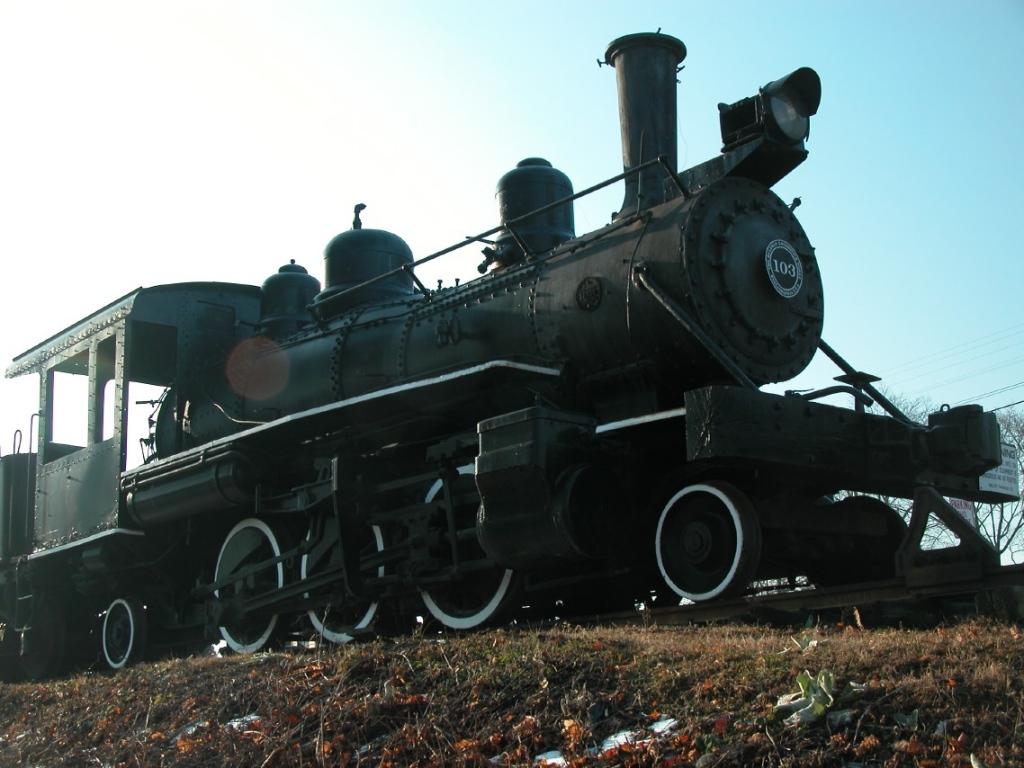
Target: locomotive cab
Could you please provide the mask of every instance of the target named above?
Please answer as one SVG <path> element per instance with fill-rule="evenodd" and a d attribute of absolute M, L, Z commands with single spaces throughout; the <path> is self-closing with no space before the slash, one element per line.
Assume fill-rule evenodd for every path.
<path fill-rule="evenodd" d="M 99 614 L 118 617 L 103 639 L 122 637 L 125 621 L 133 628 L 140 619 L 141 601 L 123 597 L 146 592 L 127 583 L 114 588 L 118 598 L 107 608 L 108 591 L 91 588 L 86 574 L 110 574 L 127 560 L 152 558 L 167 543 L 149 539 L 130 516 L 120 479 L 125 471 L 154 459 L 155 413 L 190 374 L 189 361 L 222 357 L 260 320 L 260 288 L 229 284 L 195 283 L 136 290 L 17 357 L 7 369 L 8 378 L 35 373 L 40 376 L 39 411 L 33 418 L 37 450 L 5 457 L 0 468 L 0 485 L 9 490 L 0 513 L 5 532 L 0 543 L 0 559 L 17 567 L 0 574 L 0 621 L 23 636 L 21 660 L 24 673 L 33 678 L 55 674 L 66 661 L 66 627 L 80 626 Z M 66 579 L 71 572 L 79 574 L 72 583 Z M 128 662 L 114 657 L 111 666 Z"/>
<path fill-rule="evenodd" d="M 154 414 L 189 374 L 185 360 L 222 356 L 259 320 L 260 300 L 259 288 L 226 284 L 197 283 L 141 289 L 128 295 L 16 358 L 7 371 L 8 378 L 37 372 L 40 376 L 37 466 L 32 553 L 39 554 L 85 539 L 134 528 L 122 515 L 124 506 L 119 491 L 119 473 L 154 458 Z"/>

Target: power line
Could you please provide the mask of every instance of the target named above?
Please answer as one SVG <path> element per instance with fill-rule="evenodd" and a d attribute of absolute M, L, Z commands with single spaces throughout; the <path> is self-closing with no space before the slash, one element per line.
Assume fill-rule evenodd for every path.
<path fill-rule="evenodd" d="M 960 405 L 968 403 L 1012 391 L 1018 388 L 1024 387 L 1024 381 L 1021 381 L 1014 384 L 1003 387 L 980 395 L 956 402 L 954 405 Z"/>
<path fill-rule="evenodd" d="M 1024 333 L 1024 323 L 1020 323 L 953 346 L 942 349 L 924 356 L 907 361 L 891 368 L 881 371 L 886 376 L 898 375 L 917 368 L 936 358 L 943 359 L 961 354 L 958 350 L 966 351 L 1002 340 L 1006 337 Z"/>
<path fill-rule="evenodd" d="M 968 357 L 964 357 L 970 350 L 964 350 L 956 355 L 945 358 L 948 362 L 942 365 L 937 365 L 942 361 L 938 360 L 933 361 L 935 367 L 927 367 L 923 364 L 912 370 L 921 370 L 913 375 L 887 374 L 888 378 L 901 382 L 909 382 L 926 377 L 940 374 L 945 371 L 954 370 L 962 371 L 967 364 L 998 356 L 1000 365 L 1011 364 L 1024 361 L 1024 357 L 1017 348 L 1024 345 L 1024 341 L 987 351 Z M 902 374 L 910 374 L 912 369 L 908 369 Z M 1007 358 L 1008 354 L 1013 356 Z"/>
<path fill-rule="evenodd" d="M 1020 357 L 994 364 L 983 368 L 967 371 L 958 376 L 943 379 L 935 384 L 927 386 L 911 392 L 908 394 L 918 394 L 931 389 L 935 386 L 943 386 L 952 384 L 971 379 L 985 374 L 989 374 L 1017 366 L 1024 361 L 1024 357 Z M 918 380 L 921 376 L 913 377 Z M 939 373 L 937 370 L 933 375 Z"/>
<path fill-rule="evenodd" d="M 1007 345 L 966 358 L 961 356 L 972 351 L 981 349 L 984 345 L 974 346 L 956 353 L 947 355 L 941 358 L 937 358 L 932 362 L 936 363 L 955 358 L 960 358 L 953 362 L 934 368 L 930 368 L 920 373 L 899 379 L 900 373 L 896 374 L 898 381 L 910 381 L 953 368 L 961 368 L 966 363 L 1006 352 L 1017 347 L 1024 345 L 1024 339 L 1022 341 Z M 907 373 L 925 367 L 929 363 L 921 363 L 902 372 Z M 1010 362 L 1024 360 L 1024 356 L 1012 358 Z"/>
<path fill-rule="evenodd" d="M 934 377 L 949 369 L 963 370 L 964 364 L 1002 353 L 1024 344 L 1012 339 L 1024 332 L 1024 323 L 1019 323 L 922 356 L 881 371 L 890 386 L 909 383 L 929 376 Z M 907 393 L 911 396 L 930 392 L 936 388 L 953 384 L 1016 366 L 1024 361 L 1024 356 L 1018 356 L 967 372 Z M 1024 386 L 1024 381 L 1004 386 L 957 401 L 955 405 L 970 403 L 1014 391 Z M 993 350 L 985 351 L 965 359 L 964 355 L 1007 340 L 1013 342 Z M 947 361 L 953 361 L 937 367 L 930 367 Z M 928 370 L 905 376 L 923 368 Z M 1016 403 L 999 407 L 1012 407 Z"/>
<path fill-rule="evenodd" d="M 1017 406 L 1018 405 L 1024 404 L 1024 400 L 1019 400 L 1019 401 L 1005 405 L 997 407 L 997 408 L 990 409 L 990 412 L 994 412 L 1000 410 Z"/>

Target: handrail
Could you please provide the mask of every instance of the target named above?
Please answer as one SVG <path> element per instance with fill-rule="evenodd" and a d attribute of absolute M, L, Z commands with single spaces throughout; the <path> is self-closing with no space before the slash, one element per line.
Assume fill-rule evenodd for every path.
<path fill-rule="evenodd" d="M 729 358 L 725 353 L 695 321 L 691 319 L 682 307 L 668 295 L 648 273 L 646 265 L 642 263 L 633 268 L 633 278 L 637 284 L 648 290 L 658 303 L 697 340 L 736 381 L 739 385 L 751 389 L 758 389 L 753 382 L 734 361 Z"/>

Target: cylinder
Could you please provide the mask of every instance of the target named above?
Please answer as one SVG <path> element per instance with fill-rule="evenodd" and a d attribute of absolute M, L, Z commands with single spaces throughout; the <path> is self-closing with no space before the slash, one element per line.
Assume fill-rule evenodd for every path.
<path fill-rule="evenodd" d="M 610 471 L 587 463 L 581 445 L 593 439 L 596 421 L 590 416 L 541 407 L 532 407 L 479 422 L 480 454 L 476 461 L 476 482 L 482 498 L 477 520 L 478 540 L 489 557 L 506 568 L 533 567 L 553 562 L 575 562 L 603 556 L 620 537 L 621 509 L 617 485 Z"/>
<path fill-rule="evenodd" d="M 256 479 L 254 467 L 246 458 L 236 453 L 229 453 L 212 461 L 168 470 L 165 474 L 153 476 L 127 492 L 127 510 L 133 522 L 144 528 L 185 519 L 196 515 L 217 512 L 251 503 L 255 496 Z"/>
<path fill-rule="evenodd" d="M 686 46 L 676 38 L 658 33 L 639 33 L 618 38 L 608 46 L 605 59 L 616 71 L 624 171 L 663 155 L 674 172 L 677 165 L 677 114 L 676 75 L 678 66 L 686 56 Z M 627 178 L 623 207 L 617 215 L 666 201 L 678 193 L 662 168 L 653 167 Z"/>

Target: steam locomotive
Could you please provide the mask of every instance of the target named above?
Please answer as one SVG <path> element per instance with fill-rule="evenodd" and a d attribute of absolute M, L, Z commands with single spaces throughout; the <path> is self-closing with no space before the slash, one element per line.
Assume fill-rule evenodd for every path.
<path fill-rule="evenodd" d="M 915 513 L 947 515 L 943 494 L 981 501 L 1003 498 L 978 478 L 1001 460 L 996 419 L 976 405 L 941 410 L 919 425 L 900 414 L 822 340 L 823 288 L 816 256 L 796 216 L 770 188 L 805 159 L 809 121 L 821 101 L 818 75 L 805 67 L 720 110 L 723 144 L 720 155 L 680 173 L 676 168 L 676 74 L 687 49 L 673 36 L 643 33 L 616 39 L 604 56 L 617 75 L 625 173 L 580 194 L 546 159 L 527 158 L 498 182 L 499 226 L 417 262 L 400 236 L 362 226 L 362 213 L 325 248 L 325 285 L 293 261 L 257 286 L 196 282 L 137 289 L 14 359 L 6 375 L 40 374 L 36 448 L 0 458 L 0 616 L 4 675 L 38 678 L 58 673 L 93 643 L 95 657 L 114 670 L 139 658 L 150 647 L 195 645 L 220 636 L 235 651 L 252 652 L 283 636 L 344 642 L 366 632 L 410 626 L 417 615 L 460 630 L 511 618 L 627 610 L 639 604 L 739 597 L 767 579 L 804 579 L 819 586 L 898 576 L 922 565 L 902 517 L 869 493 L 915 499 Z M 485 255 L 479 279 L 429 290 L 414 269 L 425 262 L 475 242 Z M 572 201 L 619 180 L 626 186 L 623 207 L 603 229 L 576 236 Z M 816 393 L 775 395 L 759 388 L 796 377 L 820 348 L 844 369 L 838 385 Z M 993 554 L 970 528 L 957 531 L 970 550 L 958 558 L 991 567 Z M 145 461 L 130 461 L 141 402 Z M 836 391 L 854 395 L 854 409 L 819 402 Z M 70 412 L 86 427 L 76 441 L 60 425 Z M 873 399 L 890 408 L 886 416 L 864 410 Z"/>

